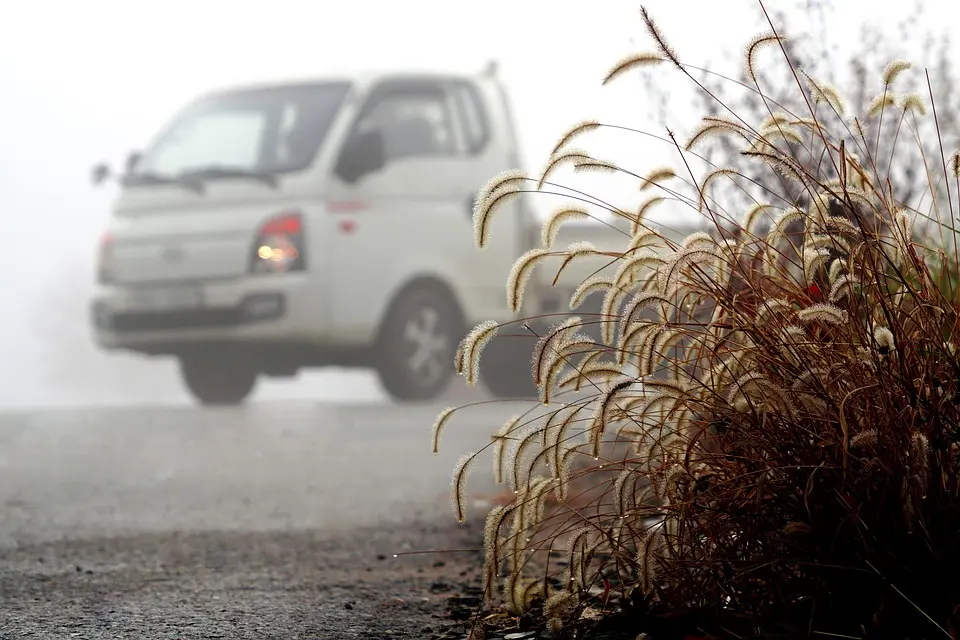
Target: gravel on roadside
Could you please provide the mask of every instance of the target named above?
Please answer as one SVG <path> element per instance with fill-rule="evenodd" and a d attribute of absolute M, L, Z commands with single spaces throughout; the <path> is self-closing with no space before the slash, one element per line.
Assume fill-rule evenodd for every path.
<path fill-rule="evenodd" d="M 465 638 L 466 618 L 478 611 L 482 561 L 482 530 L 479 522 L 458 525 L 448 523 L 371 527 L 333 536 L 313 530 L 270 533 L 233 532 L 132 534 L 125 537 L 70 539 L 0 548 L 0 639 L 39 638 L 145 638 L 158 639 L 217 638 L 314 638 L 327 640 L 358 638 Z M 406 555 L 410 551 L 439 551 Z"/>

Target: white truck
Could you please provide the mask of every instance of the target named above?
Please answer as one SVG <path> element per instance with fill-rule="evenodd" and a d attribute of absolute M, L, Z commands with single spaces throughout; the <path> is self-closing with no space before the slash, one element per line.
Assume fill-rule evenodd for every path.
<path fill-rule="evenodd" d="M 516 320 L 507 306 L 504 283 L 515 258 L 539 242 L 540 222 L 522 197 L 496 216 L 488 248 L 475 248 L 471 213 L 476 192 L 496 173 L 519 166 L 514 124 L 505 91 L 492 68 L 478 74 L 366 73 L 237 87 L 201 96 L 173 117 L 141 154 L 132 154 L 119 181 L 122 187 L 100 245 L 97 292 L 91 306 L 94 337 L 100 348 L 177 358 L 186 388 L 202 404 L 242 404 L 261 376 L 293 376 L 304 367 L 339 366 L 375 367 L 385 390 L 398 401 L 428 400 L 441 394 L 454 375 L 453 358 L 458 341 L 479 320 Z M 491 351 L 480 376 L 496 397 L 527 396 L 532 392 L 528 363 L 534 338 Z M 539 269 L 527 290 L 521 316 L 566 311 L 570 294 L 584 274 L 581 268 L 551 287 L 552 271 Z M 602 224 L 570 225 L 557 242 L 584 240 L 622 250 L 628 237 Z M 107 177 L 110 171 L 102 164 L 95 171 L 95 183 Z"/>

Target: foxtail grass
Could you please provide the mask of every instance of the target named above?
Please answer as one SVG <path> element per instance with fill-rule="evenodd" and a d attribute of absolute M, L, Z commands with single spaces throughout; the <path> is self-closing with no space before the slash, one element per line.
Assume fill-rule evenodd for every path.
<path fill-rule="evenodd" d="M 561 256 L 561 266 L 600 253 L 611 258 L 611 269 L 584 281 L 571 300 L 571 317 L 547 330 L 532 352 L 531 376 L 540 390 L 540 403 L 506 420 L 491 438 L 491 447 L 462 457 L 452 480 L 454 511 L 462 521 L 467 473 L 478 456 L 491 452 L 496 481 L 509 484 L 516 499 L 491 511 L 485 525 L 485 596 L 517 615 L 537 611 L 558 635 L 590 611 L 652 633 L 683 621 L 692 632 L 741 637 L 778 633 L 787 636 L 951 637 L 960 595 L 960 450 L 960 377 L 956 237 L 960 160 L 955 149 L 924 145 L 922 132 L 939 129 L 931 77 L 929 95 L 901 94 L 898 82 L 918 69 L 896 59 L 874 76 L 876 96 L 862 113 L 853 113 L 839 88 L 795 68 L 776 24 L 745 47 L 746 90 L 767 115 L 759 122 L 741 118 L 699 81 L 647 11 L 642 11 L 652 48 L 618 61 L 601 80 L 612 83 L 635 72 L 680 74 L 715 101 L 712 112 L 682 137 L 673 131 L 640 136 L 636 144 L 667 144 L 675 159 L 673 166 L 623 167 L 572 146 L 605 122 L 578 123 L 562 135 L 539 177 L 512 170 L 493 179 L 478 197 L 474 214 L 477 245 L 483 247 L 499 205 L 521 192 L 542 190 L 558 167 L 632 175 L 647 198 L 637 209 L 609 207 L 631 225 L 621 253 L 601 252 L 586 242 L 554 247 L 559 227 L 586 214 L 575 201 L 545 219 L 541 246 L 517 258 L 505 292 L 512 310 L 520 309 L 526 280 L 550 256 Z M 664 239 L 646 219 L 652 207 L 704 219 L 705 229 L 677 243 Z M 472 384 L 483 349 L 499 325 L 486 321 L 469 334 L 458 353 L 456 368 Z M 892 156 L 922 168 L 928 189 L 907 202 L 888 172 Z M 766 93 L 764 64 L 784 65 L 795 79 L 795 109 L 786 108 Z M 600 341 L 589 336 L 575 310 L 589 294 L 603 297 Z M 712 166 L 707 151 L 720 140 L 737 145 L 739 166 Z M 434 426 L 433 450 L 437 450 L 441 428 L 456 428 L 456 410 L 447 409 Z M 750 179 L 757 165 L 768 170 L 771 180 Z"/>

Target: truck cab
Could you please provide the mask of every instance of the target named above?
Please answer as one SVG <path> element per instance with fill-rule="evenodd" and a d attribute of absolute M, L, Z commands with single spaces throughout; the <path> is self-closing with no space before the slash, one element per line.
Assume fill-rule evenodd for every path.
<path fill-rule="evenodd" d="M 202 404 L 240 404 L 263 376 L 293 376 L 304 367 L 347 366 L 375 368 L 388 394 L 400 401 L 427 401 L 441 394 L 455 374 L 453 363 L 457 344 L 471 327 L 483 320 L 506 322 L 519 318 L 508 307 L 504 284 L 515 259 L 539 242 L 539 224 L 524 196 L 499 209 L 486 248 L 475 248 L 472 217 L 475 194 L 497 173 L 520 166 L 516 136 L 507 93 L 492 68 L 477 74 L 370 72 L 228 88 L 203 95 L 178 111 L 118 178 L 121 188 L 100 246 L 97 291 L 90 307 L 94 338 L 100 348 L 176 358 L 187 390 Z M 497 396 L 534 395 L 528 364 L 534 334 L 522 346 L 517 340 L 485 357 L 480 377 Z M 553 282 L 542 272 L 528 287 L 521 316 L 564 310 L 577 281 Z M 576 225 L 575 239 L 624 248 L 630 237 L 622 230 Z"/>
<path fill-rule="evenodd" d="M 337 77 L 229 88 L 201 96 L 174 115 L 120 178 L 121 189 L 100 246 L 97 293 L 91 307 L 94 339 L 101 348 L 177 358 L 187 389 L 203 404 L 239 404 L 251 393 L 259 376 L 292 376 L 302 368 L 329 365 L 375 367 L 387 391 L 398 400 L 427 400 L 439 394 L 452 376 L 455 346 L 475 321 L 509 318 L 503 283 L 514 259 L 525 249 L 529 213 L 520 201 L 495 226 L 489 249 L 473 246 L 472 209 L 475 194 L 491 176 L 518 164 L 513 124 L 504 90 L 493 73 L 475 75 L 359 73 Z"/>

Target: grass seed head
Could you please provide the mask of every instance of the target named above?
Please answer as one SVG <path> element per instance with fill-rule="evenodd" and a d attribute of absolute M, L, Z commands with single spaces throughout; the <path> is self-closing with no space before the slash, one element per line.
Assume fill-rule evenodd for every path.
<path fill-rule="evenodd" d="M 956 216 L 954 188 L 944 184 L 944 170 L 960 181 L 960 155 L 923 148 L 925 120 L 939 109 L 931 98 L 892 90 L 909 65 L 895 60 L 882 72 L 883 90 L 861 113 L 850 114 L 838 88 L 791 66 L 793 96 L 770 96 L 760 60 L 761 50 L 793 64 L 778 30 L 752 39 L 744 53 L 753 117 L 741 116 L 716 99 L 682 146 L 670 130 L 666 139 L 678 162 L 646 171 L 601 160 L 568 144 L 603 125 L 589 119 L 566 130 L 551 153 L 537 189 L 563 164 L 573 165 L 573 178 L 585 171 L 637 177 L 641 204 L 608 208 L 630 221 L 620 251 L 582 241 L 554 250 L 562 224 L 589 216 L 578 200 L 553 212 L 540 230 L 543 245 L 517 258 L 506 281 L 509 309 L 518 313 L 533 269 L 551 255 L 560 259 L 557 278 L 574 261 L 599 256 L 610 261 L 573 288 L 570 305 L 579 315 L 553 325 L 532 350 L 531 372 L 541 402 L 506 421 L 492 439 L 495 481 L 506 475 L 515 500 L 490 512 L 485 530 L 484 594 L 492 599 L 497 581 L 516 615 L 543 599 L 553 629 L 569 623 L 563 607 L 579 608 L 603 584 L 642 595 L 650 611 L 711 610 L 716 633 L 738 624 L 737 636 L 757 632 L 771 610 L 787 619 L 802 601 L 826 602 L 821 593 L 846 594 L 832 611 L 856 633 L 879 613 L 871 607 L 888 595 L 887 576 L 932 575 L 945 584 L 960 571 L 960 429 L 960 366 L 955 348 L 960 322 L 956 291 L 940 290 L 949 246 L 925 246 L 926 238 Z M 690 74 L 646 10 L 640 12 L 657 52 L 622 58 L 601 81 L 609 82 L 640 68 L 681 74 L 703 91 L 708 86 Z M 474 235 L 481 246 L 489 239 L 491 211 L 522 192 L 522 175 L 508 172 L 487 185 L 478 197 Z M 476 327 L 457 352 L 456 369 L 476 378 L 476 360 L 497 326 L 490 323 Z M 953 606 L 920 582 L 897 579 L 944 625 Z M 889 167 L 901 158 L 925 178 L 926 192 L 909 196 Z M 455 516 L 465 518 L 464 486 L 472 454 L 458 462 L 452 488 Z M 705 224 L 694 232 L 674 233 L 670 226 L 681 213 L 699 215 Z M 888 622 L 915 614 L 908 605 L 887 598 Z M 828 629 L 818 607 L 817 620 L 789 619 L 799 629 Z M 433 449 L 453 411 L 446 409 L 434 424 Z M 645 220 L 655 205 L 665 214 L 662 231 Z M 717 149 L 734 149 L 720 167 L 705 160 Z M 564 548 L 567 566 L 560 570 L 550 558 Z M 557 575 L 563 588 L 547 588 Z M 852 570 L 838 579 L 840 565 Z"/>

